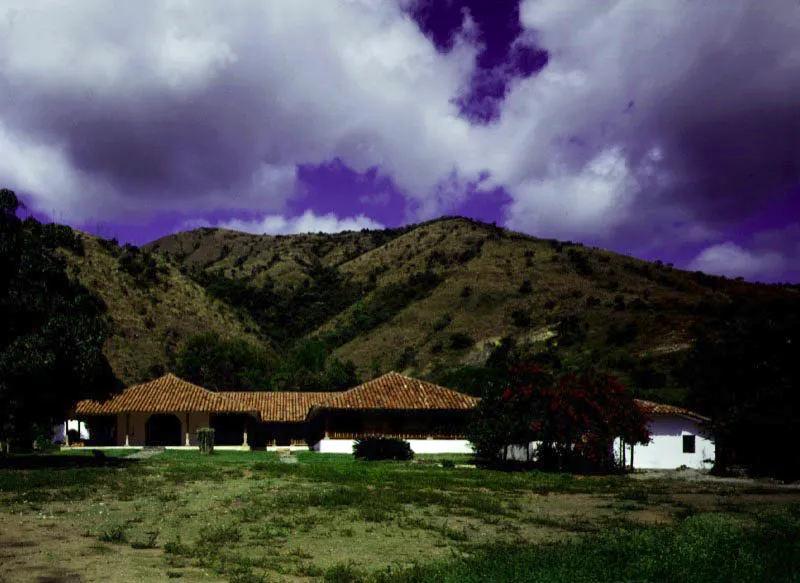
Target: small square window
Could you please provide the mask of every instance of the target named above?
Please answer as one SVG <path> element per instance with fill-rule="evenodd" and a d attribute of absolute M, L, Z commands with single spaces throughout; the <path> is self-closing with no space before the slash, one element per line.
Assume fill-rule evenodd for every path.
<path fill-rule="evenodd" d="M 695 435 L 683 435 L 683 453 L 695 453 Z"/>

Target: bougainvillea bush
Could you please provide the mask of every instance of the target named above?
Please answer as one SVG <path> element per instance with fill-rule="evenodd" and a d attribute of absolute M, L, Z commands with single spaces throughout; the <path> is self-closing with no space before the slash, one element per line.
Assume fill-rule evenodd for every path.
<path fill-rule="evenodd" d="M 511 382 L 504 388 L 492 391 L 482 398 L 470 428 L 470 438 L 480 459 L 495 462 L 506 460 L 509 447 L 537 442 L 535 457 L 540 467 L 562 471 L 606 471 L 614 468 L 613 441 L 617 436 L 627 443 L 640 444 L 649 442 L 649 434 L 646 427 L 648 419 L 636 404 L 631 393 L 615 378 L 607 374 L 591 372 L 579 374 L 572 372 L 558 374 L 544 370 L 533 364 L 522 364 L 511 369 Z"/>

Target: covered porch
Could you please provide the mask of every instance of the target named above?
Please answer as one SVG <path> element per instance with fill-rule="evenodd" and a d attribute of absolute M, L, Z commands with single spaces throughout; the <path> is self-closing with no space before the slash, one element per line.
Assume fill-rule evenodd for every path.
<path fill-rule="evenodd" d="M 258 424 L 258 411 L 250 411 L 240 403 L 169 374 L 168 374 L 155 380 L 128 388 L 121 393 L 104 402 L 82 401 L 76 405 L 73 417 L 86 423 L 89 429 L 89 437 L 85 444 L 95 447 L 197 447 L 197 430 L 203 427 L 213 427 L 219 430 L 219 445 L 249 449 L 249 435 Z"/>

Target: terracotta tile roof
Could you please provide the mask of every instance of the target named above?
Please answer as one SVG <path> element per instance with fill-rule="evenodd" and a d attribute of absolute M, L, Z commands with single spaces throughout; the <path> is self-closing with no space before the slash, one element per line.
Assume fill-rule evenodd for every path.
<path fill-rule="evenodd" d="M 170 373 L 152 381 L 130 387 L 106 401 L 102 402 L 88 400 L 80 401 L 75 408 L 75 413 L 88 415 L 97 414 L 114 414 L 124 412 L 239 412 L 244 408 L 237 401 L 188 382 Z"/>
<path fill-rule="evenodd" d="M 245 411 L 258 411 L 263 422 L 301 422 L 305 420 L 311 407 L 331 397 L 332 392 L 264 392 L 249 391 L 245 392 L 225 392 L 225 396 L 238 402 Z"/>
<path fill-rule="evenodd" d="M 315 410 L 470 410 L 477 405 L 478 399 L 428 382 L 404 376 L 393 371 L 346 391 L 339 393 L 314 407 Z"/>
<path fill-rule="evenodd" d="M 678 415 L 692 418 L 700 421 L 709 422 L 711 419 L 697 413 L 684 408 L 639 399 L 635 399 L 635 401 L 640 408 L 648 415 Z"/>

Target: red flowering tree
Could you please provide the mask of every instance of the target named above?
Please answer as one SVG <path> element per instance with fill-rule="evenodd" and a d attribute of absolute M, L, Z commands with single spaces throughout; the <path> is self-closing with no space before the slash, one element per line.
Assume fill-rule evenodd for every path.
<path fill-rule="evenodd" d="M 474 430 L 471 437 L 480 458 L 498 461 L 505 459 L 509 446 L 539 442 L 536 454 L 541 465 L 557 470 L 588 469 L 610 469 L 614 463 L 612 445 L 615 438 L 620 437 L 628 443 L 647 443 L 649 436 L 646 426 L 647 418 L 636 405 L 632 396 L 617 379 L 606 374 L 588 373 L 578 375 L 573 372 L 559 375 L 541 369 L 535 365 L 524 364 L 511 369 L 511 383 L 499 394 L 485 396 L 478 408 Z"/>

